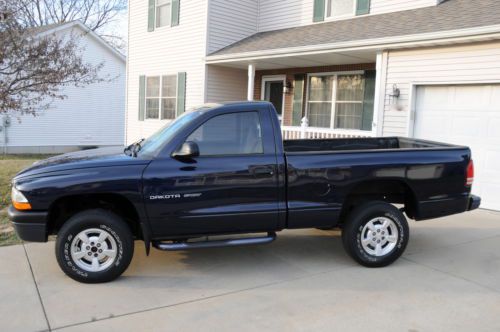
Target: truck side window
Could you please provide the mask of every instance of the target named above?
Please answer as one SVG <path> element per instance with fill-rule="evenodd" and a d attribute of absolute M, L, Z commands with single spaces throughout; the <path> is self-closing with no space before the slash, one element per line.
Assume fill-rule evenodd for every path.
<path fill-rule="evenodd" d="M 212 118 L 199 127 L 188 137 L 186 141 L 192 141 L 197 143 L 200 151 L 200 156 L 233 155 L 262 154 L 263 150 L 262 135 L 260 121 L 258 112 L 241 112 L 221 115 Z"/>

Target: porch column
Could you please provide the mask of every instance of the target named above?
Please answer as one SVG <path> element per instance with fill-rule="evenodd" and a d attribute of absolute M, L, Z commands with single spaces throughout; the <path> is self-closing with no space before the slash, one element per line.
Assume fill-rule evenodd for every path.
<path fill-rule="evenodd" d="M 254 99 L 254 92 L 255 72 L 255 65 L 253 64 L 249 64 L 248 67 L 248 82 L 247 86 L 248 86 L 247 96 L 247 100 L 249 101 L 253 101 Z"/>
<path fill-rule="evenodd" d="M 386 52 L 382 51 L 378 51 L 376 57 L 376 70 L 375 87 L 374 102 L 373 125 L 372 132 L 377 136 L 382 136 L 383 130 L 383 117 L 385 98 L 385 80 L 387 63 L 387 57 Z"/>

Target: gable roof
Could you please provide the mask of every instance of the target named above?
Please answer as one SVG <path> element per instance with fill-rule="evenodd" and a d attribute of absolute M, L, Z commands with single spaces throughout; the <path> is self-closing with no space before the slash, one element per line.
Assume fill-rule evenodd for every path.
<path fill-rule="evenodd" d="M 318 45 L 322 45 L 358 41 L 362 46 L 362 41 L 392 37 L 450 31 L 500 25 L 500 1 L 496 0 L 449 0 L 435 6 L 376 15 L 360 16 L 352 19 L 328 22 L 258 33 L 210 54 L 209 57 L 216 56 L 228 56 L 235 54 Z"/>
<path fill-rule="evenodd" d="M 107 49 L 120 60 L 123 62 L 126 62 L 126 57 L 120 52 L 113 47 L 108 43 L 101 37 L 96 33 L 83 24 L 80 20 L 70 21 L 71 22 L 57 23 L 51 24 L 39 27 L 35 27 L 30 29 L 34 34 L 40 36 L 44 36 L 63 30 L 75 27 L 86 33 L 99 43 L 102 46 Z"/>

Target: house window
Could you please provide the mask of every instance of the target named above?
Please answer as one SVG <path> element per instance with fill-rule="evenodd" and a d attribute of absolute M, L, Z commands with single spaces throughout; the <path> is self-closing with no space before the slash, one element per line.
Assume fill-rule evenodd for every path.
<path fill-rule="evenodd" d="M 156 0 L 156 27 L 169 26 L 171 25 L 171 6 L 172 8 L 171 0 Z"/>
<path fill-rule="evenodd" d="M 354 16 L 356 9 L 356 0 L 326 0 L 326 18 L 333 18 L 350 16 Z"/>
<path fill-rule="evenodd" d="M 337 129 L 345 129 L 364 130 L 363 121 L 367 121 L 366 117 L 372 117 L 372 112 L 365 105 L 365 76 L 361 74 L 340 74 L 338 75 L 329 74 L 325 75 L 309 75 L 308 90 L 307 115 L 309 122 L 309 126 L 313 127 Z M 365 111 L 370 113 L 364 116 Z"/>
<path fill-rule="evenodd" d="M 177 76 L 175 75 L 166 75 L 162 76 L 154 76 L 146 78 L 146 119 L 174 119 L 176 114 Z"/>

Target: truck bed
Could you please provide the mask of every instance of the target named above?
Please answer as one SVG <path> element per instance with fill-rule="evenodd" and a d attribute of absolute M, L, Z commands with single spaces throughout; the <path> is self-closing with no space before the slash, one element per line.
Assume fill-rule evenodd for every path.
<path fill-rule="evenodd" d="M 298 153 L 315 152 L 335 152 L 340 151 L 373 150 L 401 150 L 424 149 L 434 149 L 459 148 L 456 146 L 436 142 L 400 137 L 378 137 L 376 138 L 351 138 L 329 139 L 314 139 L 292 140 L 284 140 L 283 143 L 285 152 L 289 153 L 300 152 Z"/>

